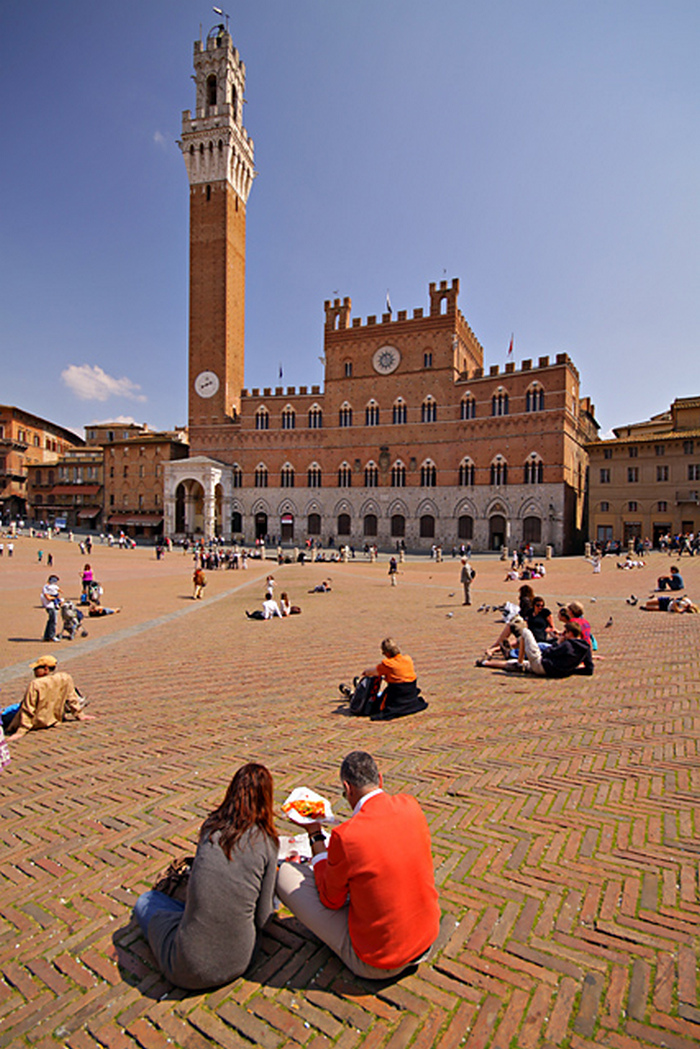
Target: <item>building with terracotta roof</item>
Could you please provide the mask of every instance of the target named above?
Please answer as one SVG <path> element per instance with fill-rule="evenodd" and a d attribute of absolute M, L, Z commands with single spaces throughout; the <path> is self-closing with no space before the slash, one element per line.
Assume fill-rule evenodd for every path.
<path fill-rule="evenodd" d="M 700 525 L 700 397 L 676 398 L 668 410 L 641 422 L 613 428 L 614 438 L 590 443 L 587 447 L 590 460 L 590 515 L 589 538 L 594 541 L 620 540 L 626 543 L 631 539 L 649 537 L 656 546 L 660 535 L 696 533 Z"/>
<path fill-rule="evenodd" d="M 49 470 L 68 449 L 81 448 L 84 444 L 83 439 L 72 431 L 15 406 L 0 405 L 0 507 L 3 517 L 24 517 L 27 513 L 27 480 L 29 468 L 36 465 Z"/>

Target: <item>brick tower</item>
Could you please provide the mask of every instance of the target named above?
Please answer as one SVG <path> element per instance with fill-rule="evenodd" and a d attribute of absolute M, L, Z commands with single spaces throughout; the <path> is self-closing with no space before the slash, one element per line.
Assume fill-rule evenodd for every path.
<path fill-rule="evenodd" d="M 190 441 L 194 453 L 216 447 L 222 429 L 238 414 L 244 378 L 244 339 L 246 204 L 254 175 L 253 144 L 241 122 L 245 84 L 245 68 L 225 26 L 215 26 L 205 41 L 194 42 L 196 105 L 194 118 L 188 109 L 183 114 L 181 147 L 190 183 L 190 264 L 188 409 Z"/>

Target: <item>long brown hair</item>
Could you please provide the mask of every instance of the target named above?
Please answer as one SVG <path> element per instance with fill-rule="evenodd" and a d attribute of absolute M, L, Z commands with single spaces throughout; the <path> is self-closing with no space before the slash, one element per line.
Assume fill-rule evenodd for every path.
<path fill-rule="evenodd" d="M 236 772 L 219 807 L 209 814 L 201 828 L 200 839 L 210 838 L 216 831 L 220 831 L 219 844 L 230 861 L 233 849 L 247 830 L 254 828 L 271 838 L 277 845 L 279 840 L 274 823 L 273 808 L 273 781 L 269 771 L 263 764 L 247 763 Z"/>

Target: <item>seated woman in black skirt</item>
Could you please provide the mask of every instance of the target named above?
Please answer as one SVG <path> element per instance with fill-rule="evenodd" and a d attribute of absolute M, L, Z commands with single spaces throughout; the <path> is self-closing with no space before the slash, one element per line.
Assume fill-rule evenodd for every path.
<path fill-rule="evenodd" d="M 339 685 L 341 693 L 351 700 L 351 709 L 352 713 L 368 714 L 371 720 L 391 720 L 418 712 L 427 708 L 428 703 L 421 697 L 413 662 L 410 656 L 401 654 L 399 647 L 393 639 L 387 638 L 381 642 L 381 650 L 383 658 L 379 664 L 364 670 L 358 688 L 367 689 L 368 700 L 363 710 L 353 710 L 352 693 L 347 685 Z M 379 691 L 383 679 L 387 683 L 383 691 Z"/>

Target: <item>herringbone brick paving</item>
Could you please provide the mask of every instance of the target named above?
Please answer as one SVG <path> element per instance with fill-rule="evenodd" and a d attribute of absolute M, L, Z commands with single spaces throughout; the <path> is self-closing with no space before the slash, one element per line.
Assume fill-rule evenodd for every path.
<path fill-rule="evenodd" d="M 83 1047 L 343 1047 L 586 1047 L 695 1046 L 700 1040 L 696 971 L 699 907 L 697 874 L 700 798 L 698 681 L 699 617 L 642 614 L 623 602 L 630 589 L 645 595 L 668 560 L 657 554 L 641 572 L 619 572 L 609 560 L 598 577 L 582 559 L 556 560 L 538 588 L 551 606 L 572 596 L 582 597 L 601 647 L 595 676 L 559 682 L 517 678 L 474 668 L 474 659 L 501 627 L 476 607 L 514 596 L 498 561 L 478 560 L 473 608 L 461 608 L 457 563 L 409 562 L 395 590 L 389 587 L 385 563 L 274 568 L 279 589 L 288 589 L 305 614 L 283 622 L 249 623 L 242 611 L 259 603 L 262 576 L 274 566 L 251 563 L 248 573 L 211 572 L 205 602 L 189 601 L 191 562 L 177 553 L 158 563 L 149 551 L 121 552 L 97 548 L 93 553 L 110 602 L 125 606 L 122 615 L 91 625 L 89 639 L 50 647 L 89 695 L 96 721 L 29 735 L 12 746 L 13 763 L 0 777 L 2 864 L 0 875 L 0 1046 Z M 343 754 L 358 746 L 375 753 L 390 790 L 407 790 L 418 797 L 430 823 L 443 918 L 439 949 L 417 972 L 385 987 L 360 982 L 284 912 L 272 923 L 254 968 L 235 983 L 205 995 L 177 991 L 163 980 L 129 914 L 134 900 L 173 856 L 190 850 L 202 817 L 219 799 L 234 770 L 243 760 L 263 760 L 273 771 L 279 802 L 294 785 L 307 784 L 329 795 L 342 813 L 336 774 Z M 379 724 L 344 717 L 336 686 L 378 655 L 378 642 L 391 633 L 415 659 L 429 710 L 405 721 Z M 42 651 L 43 612 L 34 606 L 46 568 L 36 566 L 34 541 L 22 540 L 12 561 L 0 564 L 3 702 L 20 697 L 30 659 Z M 76 549 L 53 544 L 63 581 L 76 580 L 81 559 Z M 691 594 L 700 595 L 700 560 L 681 564 Z M 331 573 L 332 594 L 306 595 L 310 584 Z"/>

